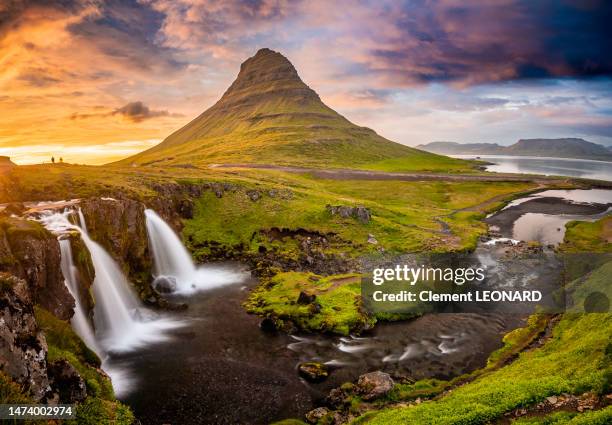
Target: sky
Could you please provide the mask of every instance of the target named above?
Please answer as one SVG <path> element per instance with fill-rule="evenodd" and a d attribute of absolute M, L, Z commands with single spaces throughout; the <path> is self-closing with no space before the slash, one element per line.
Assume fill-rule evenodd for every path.
<path fill-rule="evenodd" d="M 600 144 L 612 144 L 612 2 L 589 0 L 466 0 L 424 1 L 232 0 L 0 0 L 0 155 L 7 155 L 20 164 L 49 161 L 51 156 L 75 163 L 103 164 L 151 147 L 212 105 L 237 76 L 240 64 L 263 46 L 281 52 L 291 60 L 303 80 L 320 95 L 324 102 L 357 124 L 367 126 L 391 140 L 413 146 L 434 141 L 515 143 L 520 138 L 580 137 Z"/>

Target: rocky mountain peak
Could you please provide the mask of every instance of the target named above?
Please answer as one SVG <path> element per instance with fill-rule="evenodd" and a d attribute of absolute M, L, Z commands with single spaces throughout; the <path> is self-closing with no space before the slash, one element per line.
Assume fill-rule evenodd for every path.
<path fill-rule="evenodd" d="M 278 83 L 284 83 L 305 85 L 300 78 L 295 68 L 289 60 L 280 53 L 267 48 L 262 48 L 253 56 L 249 58 L 241 64 L 240 71 L 236 79 L 226 92 L 227 94 L 263 85 L 268 85 Z"/>

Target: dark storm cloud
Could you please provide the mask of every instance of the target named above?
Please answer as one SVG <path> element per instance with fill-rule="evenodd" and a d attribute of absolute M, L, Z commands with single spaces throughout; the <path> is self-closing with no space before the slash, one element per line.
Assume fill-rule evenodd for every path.
<path fill-rule="evenodd" d="M 171 114 L 165 110 L 152 110 L 141 101 L 137 101 L 135 102 L 131 102 L 116 110 L 112 112 L 112 115 L 120 115 L 133 122 L 140 122 L 144 120 L 157 117 L 172 116 L 177 116 L 177 114 Z"/>
<path fill-rule="evenodd" d="M 166 110 L 153 110 L 141 101 L 134 101 L 136 102 L 131 102 L 119 108 L 114 109 L 110 111 L 106 108 L 100 106 L 94 109 L 103 109 L 99 112 L 83 113 L 74 113 L 70 115 L 70 120 L 76 120 L 114 116 L 120 116 L 133 123 L 138 123 L 149 119 L 161 117 L 181 117 L 181 114 L 171 113 Z"/>
<path fill-rule="evenodd" d="M 408 83 L 455 82 L 468 84 L 495 81 L 542 78 L 570 77 L 579 78 L 612 74 L 612 13 L 612 1 L 519 1 L 486 2 L 476 1 L 404 2 L 401 13 L 393 12 L 400 17 L 394 19 L 389 15 L 390 22 L 399 32 L 391 37 L 381 37 L 380 48 L 370 49 L 370 64 L 364 65 L 372 71 L 388 73 Z"/>

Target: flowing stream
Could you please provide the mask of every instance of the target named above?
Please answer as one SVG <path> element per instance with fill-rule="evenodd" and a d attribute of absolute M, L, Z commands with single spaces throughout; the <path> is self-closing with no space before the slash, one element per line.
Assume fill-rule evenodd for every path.
<path fill-rule="evenodd" d="M 70 240 L 66 239 L 60 239 L 59 242 L 61 254 L 61 269 L 70 293 L 75 300 L 75 305 L 74 314 L 71 320 L 71 324 L 74 330 L 81 338 L 89 348 L 99 355 L 103 352 L 96 341 L 92 326 L 89 319 L 80 295 L 79 286 L 77 278 L 77 269 L 74 263 Z"/>

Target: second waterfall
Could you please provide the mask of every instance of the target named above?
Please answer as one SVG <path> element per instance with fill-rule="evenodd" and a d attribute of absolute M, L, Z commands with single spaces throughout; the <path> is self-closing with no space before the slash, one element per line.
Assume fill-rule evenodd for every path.
<path fill-rule="evenodd" d="M 245 274 L 227 270 L 221 267 L 209 266 L 196 267 L 191 256 L 171 227 L 151 209 L 145 210 L 147 231 L 154 262 L 154 276 L 157 281 L 163 280 L 172 282 L 172 291 L 182 295 L 240 282 L 244 279 Z"/>

